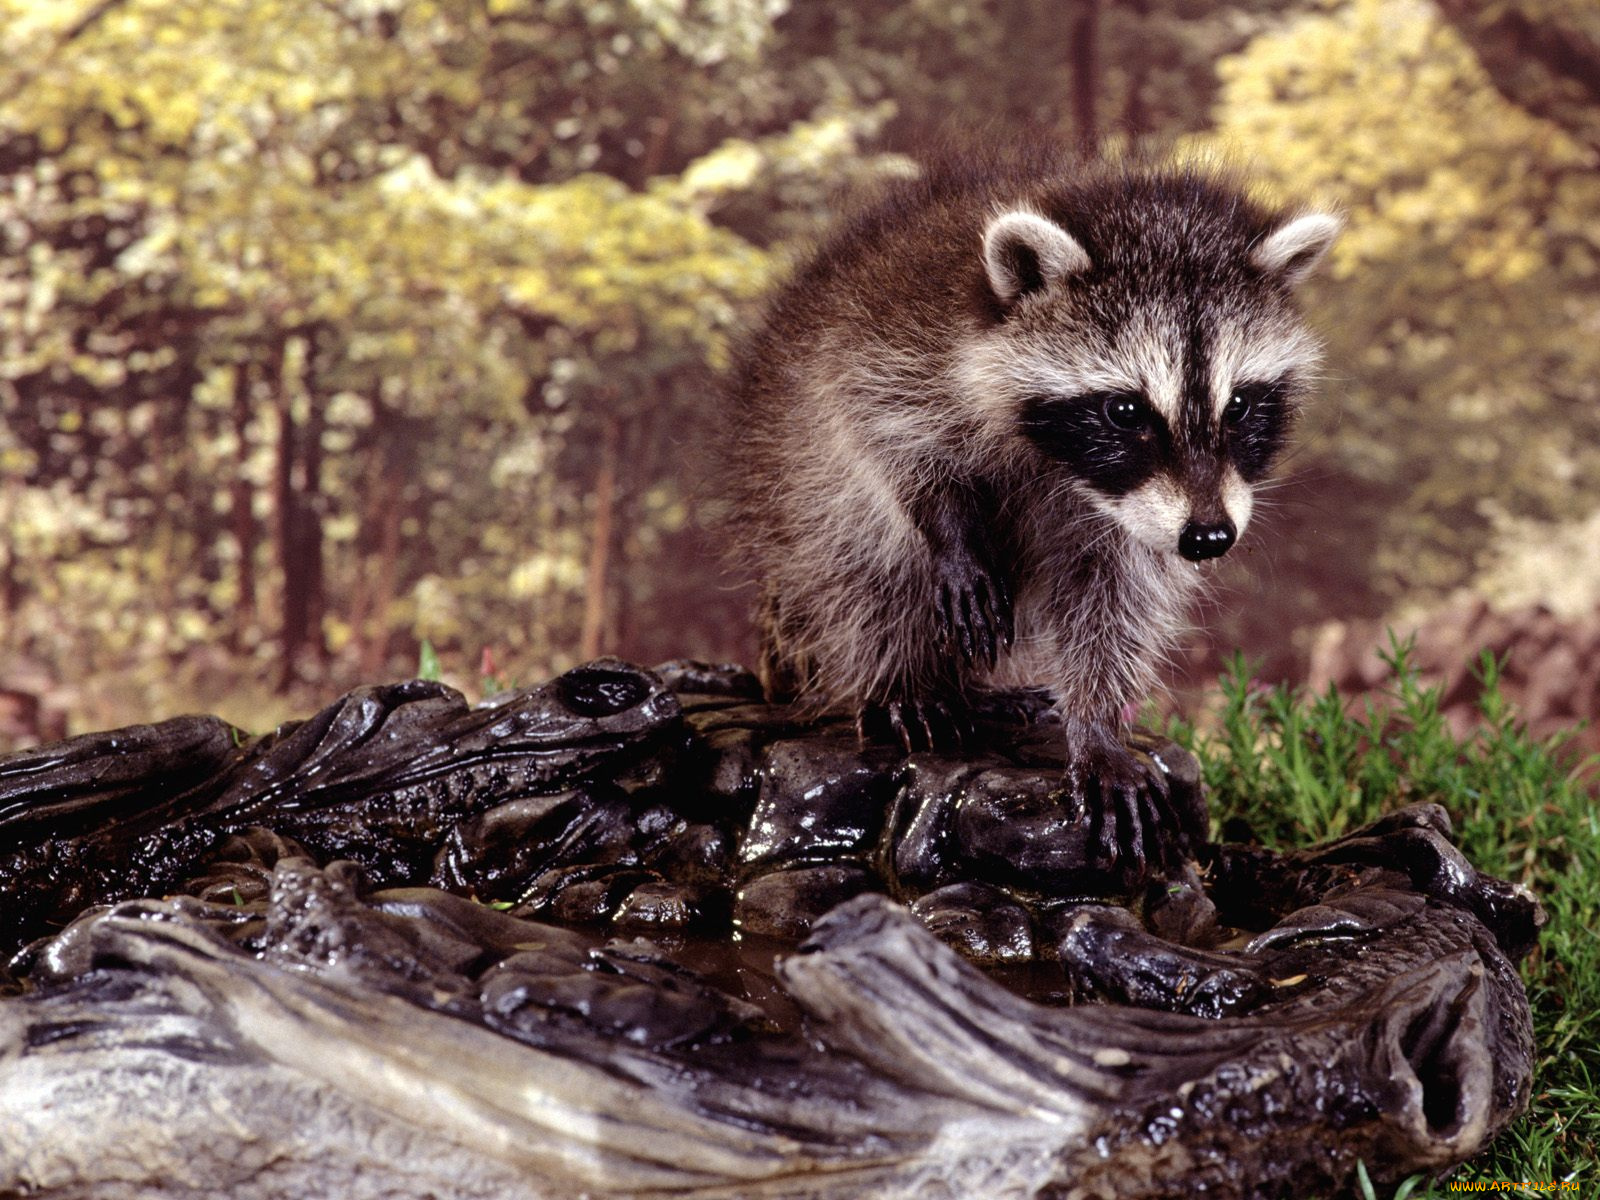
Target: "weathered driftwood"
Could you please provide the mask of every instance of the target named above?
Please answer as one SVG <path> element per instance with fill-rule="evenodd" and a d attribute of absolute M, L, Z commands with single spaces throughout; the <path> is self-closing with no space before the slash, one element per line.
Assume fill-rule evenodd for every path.
<path fill-rule="evenodd" d="M 301 725 L 243 743 L 222 723 L 196 718 L 70 741 L 0 761 L 0 920 L 12 942 L 39 937 L 12 961 L 12 994 L 0 1008 L 0 1193 L 90 1196 L 576 1197 L 1301 1196 L 1346 1182 L 1360 1159 L 1380 1181 L 1456 1163 L 1482 1147 L 1526 1102 L 1532 1063 L 1527 1003 L 1513 967 L 1542 920 L 1532 899 L 1473 870 L 1450 844 L 1442 810 L 1418 805 L 1337 842 L 1291 855 L 1186 842 L 1207 876 L 1132 877 L 1114 860 L 1115 835 L 1052 803 L 1050 729 L 999 728 L 962 760 L 857 747 L 847 730 L 796 724 L 751 698 L 747 677 L 680 665 L 660 675 L 602 662 L 482 709 L 428 683 L 362 690 Z M 1150 744 L 1188 827 L 1204 828 L 1194 765 L 1175 747 Z M 747 936 L 809 927 L 809 940 L 766 973 Z M 1031 963 L 1032 1000 L 973 967 L 951 944 L 984 963 Z M 504 912 L 423 882 L 515 906 Z"/>

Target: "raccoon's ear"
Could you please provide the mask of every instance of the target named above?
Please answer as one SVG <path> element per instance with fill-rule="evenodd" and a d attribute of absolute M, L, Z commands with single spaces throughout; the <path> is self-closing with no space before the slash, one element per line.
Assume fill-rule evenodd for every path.
<path fill-rule="evenodd" d="M 1298 283 L 1312 271 L 1327 251 L 1343 227 L 1343 218 L 1328 213 L 1310 212 L 1293 218 L 1259 241 L 1251 251 L 1251 262 L 1264 273 L 1279 276 L 1292 285 Z"/>
<path fill-rule="evenodd" d="M 1088 269 L 1092 265 L 1088 253 L 1065 229 L 1044 217 L 1026 210 L 1011 210 L 994 217 L 985 228 L 983 239 L 984 263 L 991 288 L 1002 304 L 1007 306 L 1066 277 Z"/>

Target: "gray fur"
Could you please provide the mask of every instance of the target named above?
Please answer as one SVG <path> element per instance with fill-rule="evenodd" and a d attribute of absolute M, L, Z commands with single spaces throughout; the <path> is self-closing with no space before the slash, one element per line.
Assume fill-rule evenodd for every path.
<path fill-rule="evenodd" d="M 1083 170 L 1038 155 L 1015 162 L 956 162 L 896 191 L 840 229 L 776 298 L 765 325 L 748 343 L 730 402 L 731 532 L 763 589 L 768 687 L 846 711 L 892 700 L 958 695 L 987 683 L 1049 685 L 1065 716 L 1113 726 L 1126 706 L 1146 696 L 1185 622 L 1203 574 L 1174 551 L 1175 530 L 1204 511 L 1225 515 L 1243 532 L 1252 488 L 1214 447 L 1229 394 L 1240 385 L 1278 380 L 1291 407 L 1314 374 L 1318 346 L 1296 315 L 1289 290 L 1330 241 L 1338 222 L 1317 213 L 1287 221 L 1214 174 L 1107 167 Z M 1138 390 L 1169 429 L 1184 470 L 1160 472 L 1113 496 L 1039 449 L 1019 428 L 1028 399 Z M 993 498 L 973 548 L 1008 576 L 1015 599 L 1015 640 L 993 661 L 965 661 L 939 631 L 940 550 L 925 515 L 965 488 Z"/>

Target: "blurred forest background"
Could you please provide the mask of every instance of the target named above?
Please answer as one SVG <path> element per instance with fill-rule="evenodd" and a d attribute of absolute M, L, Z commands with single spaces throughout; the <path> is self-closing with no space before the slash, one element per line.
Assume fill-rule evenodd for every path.
<path fill-rule="evenodd" d="M 1240 644 L 1275 678 L 1362 676 L 1361 650 L 1383 623 L 1449 613 L 1441 662 L 1464 658 L 1506 612 L 1543 622 L 1573 668 L 1562 717 L 1594 709 L 1600 640 L 1600 7 L 1591 0 L 858 0 L 0 0 L 0 745 L 205 709 L 257 731 L 359 683 L 413 674 L 426 638 L 453 683 L 530 682 L 600 651 L 636 659 L 748 657 L 747 594 L 727 579 L 698 524 L 697 456 L 736 331 L 849 190 L 915 170 L 920 149 L 953 128 L 1049 131 L 1068 141 L 1217 153 L 1245 163 L 1280 195 L 1342 207 L 1350 227 L 1306 301 L 1329 343 L 1329 376 L 1267 516 L 1234 556 L 1188 667 L 1197 679 Z"/>

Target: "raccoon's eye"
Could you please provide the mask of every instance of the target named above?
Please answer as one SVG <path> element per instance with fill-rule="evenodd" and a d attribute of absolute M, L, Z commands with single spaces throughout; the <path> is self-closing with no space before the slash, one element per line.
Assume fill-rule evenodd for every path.
<path fill-rule="evenodd" d="M 1107 422 L 1114 427 L 1129 432 L 1142 431 L 1150 426 L 1150 408 L 1142 397 L 1133 393 L 1116 393 L 1107 396 L 1103 403 L 1103 413 Z"/>
<path fill-rule="evenodd" d="M 1234 390 L 1223 410 L 1223 422 L 1230 427 L 1237 427 L 1275 397 L 1278 385 L 1271 383 L 1252 383 L 1239 385 Z"/>

